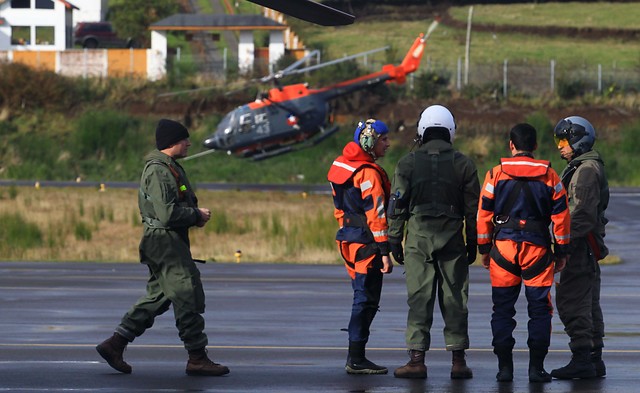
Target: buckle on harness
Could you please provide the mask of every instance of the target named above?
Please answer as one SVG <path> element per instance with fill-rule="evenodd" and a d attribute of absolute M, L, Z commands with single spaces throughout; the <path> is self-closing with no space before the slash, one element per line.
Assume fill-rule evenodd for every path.
<path fill-rule="evenodd" d="M 510 217 L 511 216 L 505 215 L 498 215 L 494 217 L 495 224 L 497 224 L 501 225 L 505 224 L 509 221 Z"/>

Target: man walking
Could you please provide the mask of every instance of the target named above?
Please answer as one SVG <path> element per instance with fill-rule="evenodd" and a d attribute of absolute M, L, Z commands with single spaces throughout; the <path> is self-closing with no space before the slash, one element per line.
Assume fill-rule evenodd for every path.
<path fill-rule="evenodd" d="M 156 150 L 148 154 L 141 178 L 138 199 L 144 229 L 139 249 L 141 263 L 147 265 L 149 271 L 146 292 L 123 317 L 113 336 L 98 345 L 96 349 L 112 368 L 123 373 L 132 373 L 132 367 L 122 359 L 125 346 L 152 326 L 156 316 L 164 314 L 172 305 L 179 334 L 189 357 L 186 368 L 187 375 L 219 376 L 229 373 L 229 369 L 210 360 L 206 350 L 208 339 L 204 331 L 205 296 L 200 277 L 200 273 L 194 262 L 190 251 L 189 230 L 192 226 L 203 227 L 212 216 L 209 209 L 198 207 L 197 199 L 182 167 L 175 160 L 186 157 L 190 143 L 188 130 L 180 123 L 162 118 L 156 128 Z"/>

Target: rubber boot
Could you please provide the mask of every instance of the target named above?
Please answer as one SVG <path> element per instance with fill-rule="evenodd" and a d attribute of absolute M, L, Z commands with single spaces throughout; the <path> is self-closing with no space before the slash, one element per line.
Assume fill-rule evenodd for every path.
<path fill-rule="evenodd" d="M 602 359 L 602 348 L 594 348 L 590 355 L 591 362 L 594 366 L 596 374 L 596 377 L 602 377 L 606 376 L 606 368 L 605 364 Z"/>
<path fill-rule="evenodd" d="M 368 360 L 365 355 L 365 348 L 366 342 L 357 342 L 349 341 L 349 350 L 345 369 L 348 374 L 387 374 L 388 370 L 386 367 L 380 366 Z"/>
<path fill-rule="evenodd" d="M 216 363 L 209 359 L 205 348 L 200 348 L 202 349 L 188 351 L 189 357 L 185 372 L 187 375 L 194 376 L 220 376 L 228 374 L 230 371 L 228 367 Z"/>
<path fill-rule="evenodd" d="M 453 350 L 452 353 L 452 366 L 450 375 L 451 379 L 469 379 L 473 377 L 472 370 L 467 366 L 465 358 L 465 350 Z"/>
<path fill-rule="evenodd" d="M 132 367 L 123 360 L 123 353 L 129 341 L 124 337 L 116 333 L 95 347 L 100 356 L 105 359 L 112 368 L 122 373 L 129 374 L 132 372 Z"/>
<path fill-rule="evenodd" d="M 529 381 L 533 383 L 542 383 L 551 382 L 552 378 L 550 374 L 548 374 L 544 368 L 544 360 L 548 352 L 548 349 L 529 349 L 529 367 L 528 371 L 529 377 Z"/>
<path fill-rule="evenodd" d="M 559 379 L 583 379 L 594 378 L 596 375 L 596 371 L 590 357 L 590 348 L 584 348 L 580 349 L 572 350 L 572 357 L 570 362 L 565 366 L 551 371 L 551 377 Z"/>
<path fill-rule="evenodd" d="M 411 350 L 409 351 L 410 359 L 406 365 L 396 369 L 394 372 L 394 376 L 397 378 L 410 378 L 423 379 L 427 378 L 427 368 L 425 364 L 425 351 Z"/>
<path fill-rule="evenodd" d="M 496 375 L 496 380 L 499 382 L 509 382 L 513 381 L 513 369 L 514 371 L 512 349 L 511 347 L 494 347 L 494 352 L 498 358 L 498 367 L 499 371 Z"/>

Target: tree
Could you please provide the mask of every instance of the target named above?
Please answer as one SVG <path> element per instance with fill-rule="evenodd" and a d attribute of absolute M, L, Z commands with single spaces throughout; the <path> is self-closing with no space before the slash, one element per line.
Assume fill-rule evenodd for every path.
<path fill-rule="evenodd" d="M 180 7 L 176 0 L 111 0 L 108 14 L 108 18 L 113 24 L 116 30 L 121 37 L 133 37 L 137 43 L 144 47 L 148 46 L 150 39 L 150 34 L 148 27 L 155 22 L 178 12 Z"/>

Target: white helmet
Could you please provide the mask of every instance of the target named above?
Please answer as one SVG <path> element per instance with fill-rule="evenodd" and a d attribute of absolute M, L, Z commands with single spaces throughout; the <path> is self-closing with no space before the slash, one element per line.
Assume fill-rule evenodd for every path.
<path fill-rule="evenodd" d="M 451 112 L 443 106 L 439 105 L 433 105 L 426 108 L 421 114 L 417 124 L 417 131 L 420 141 L 424 141 L 425 132 L 430 128 L 444 128 L 448 130 L 450 135 L 450 142 L 453 142 L 456 128 L 455 120 Z"/>

